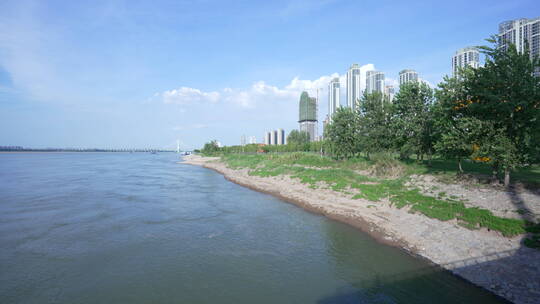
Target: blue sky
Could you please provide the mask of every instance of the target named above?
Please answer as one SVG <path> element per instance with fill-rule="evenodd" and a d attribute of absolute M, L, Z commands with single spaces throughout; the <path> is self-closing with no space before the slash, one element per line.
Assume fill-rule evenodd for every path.
<path fill-rule="evenodd" d="M 512 19 L 538 17 L 540 9 L 537 1 L 294 1 L 113 1 L 45 1 L 5 0 L 0 2 L 0 145 L 18 145 L 30 147 L 147 147 L 174 148 L 178 139 L 186 149 L 201 147 L 209 139 L 216 139 L 227 145 L 239 144 L 241 135 L 256 136 L 260 142 L 266 130 L 284 128 L 287 132 L 297 127 L 299 93 L 306 89 L 313 95 L 320 86 L 320 121 L 327 114 L 326 84 L 332 76 L 342 76 L 353 62 L 385 72 L 388 84 L 394 83 L 399 71 L 405 68 L 416 69 L 422 78 L 435 86 L 449 70 L 452 53 L 461 47 L 483 44 L 485 38 L 496 33 L 499 22 Z"/>

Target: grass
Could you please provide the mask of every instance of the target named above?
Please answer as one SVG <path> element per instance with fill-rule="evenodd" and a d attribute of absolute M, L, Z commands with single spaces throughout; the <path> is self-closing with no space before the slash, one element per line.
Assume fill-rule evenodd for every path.
<path fill-rule="evenodd" d="M 418 162 L 411 159 L 404 162 L 408 169 L 408 174 L 430 174 L 437 175 L 442 180 L 451 183 L 455 181 L 458 171 L 457 163 L 455 160 L 433 159 L 430 167 L 427 160 Z M 526 168 L 522 168 L 511 173 L 511 179 L 513 183 L 517 181 L 538 188 L 540 187 L 540 163 Z M 464 172 L 473 175 L 490 176 L 492 168 L 489 165 L 468 160 L 463 160 L 462 165 Z"/>
<path fill-rule="evenodd" d="M 365 199 L 376 202 L 387 199 L 398 208 L 409 207 L 409 212 L 420 213 L 428 217 L 444 221 L 457 220 L 458 224 L 469 229 L 485 228 L 499 232 L 505 236 L 512 236 L 530 232 L 534 234 L 525 244 L 540 247 L 540 226 L 535 226 L 523 220 L 504 218 L 493 215 L 489 210 L 473 207 L 467 207 L 454 196 L 449 196 L 444 192 L 439 192 L 436 197 L 429 196 L 422 193 L 417 189 L 410 189 L 404 185 L 410 174 L 440 174 L 447 175 L 456 174 L 455 163 L 433 160 L 433 167 L 429 168 L 423 163 L 389 161 L 387 157 L 375 158 L 368 160 L 360 158 L 343 161 L 337 161 L 327 157 L 322 157 L 315 154 L 295 152 L 296 153 L 243 155 L 233 154 L 222 156 L 222 160 L 227 163 L 229 167 L 237 169 L 248 168 L 250 175 L 264 177 L 283 175 L 288 175 L 313 188 L 317 188 L 322 185 L 348 195 L 353 188 L 357 192 L 352 194 L 353 199 Z M 529 181 L 536 178 L 540 179 L 540 172 L 536 166 L 515 174 Z M 489 173 L 489 170 L 476 164 L 464 162 L 465 170 L 475 170 L 480 173 Z M 358 171 L 369 172 L 370 176 L 360 174 Z M 395 176 L 395 172 L 400 172 L 399 176 Z"/>

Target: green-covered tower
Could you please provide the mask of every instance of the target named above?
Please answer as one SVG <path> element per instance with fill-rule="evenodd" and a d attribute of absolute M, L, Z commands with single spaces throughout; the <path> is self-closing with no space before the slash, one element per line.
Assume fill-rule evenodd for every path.
<path fill-rule="evenodd" d="M 317 102 L 316 98 L 310 97 L 307 92 L 303 91 L 300 97 L 299 108 L 299 117 L 300 131 L 305 131 L 309 133 L 311 142 L 317 139 Z"/>

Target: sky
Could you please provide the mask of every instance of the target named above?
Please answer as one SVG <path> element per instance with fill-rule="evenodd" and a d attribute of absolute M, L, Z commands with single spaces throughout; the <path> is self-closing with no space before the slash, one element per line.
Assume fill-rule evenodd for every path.
<path fill-rule="evenodd" d="M 226 145 L 239 145 L 241 136 L 254 136 L 262 142 L 265 131 L 282 128 L 287 132 L 298 127 L 298 100 L 303 89 L 315 96 L 319 87 L 319 128 L 327 113 L 327 84 L 332 77 L 341 77 L 342 92 L 345 92 L 345 73 L 352 63 L 358 63 L 365 70 L 376 69 L 385 72 L 387 84 L 395 84 L 400 69 L 415 69 L 421 78 L 434 87 L 451 71 L 451 57 L 458 48 L 485 44 L 485 39 L 496 33 L 500 22 L 520 18 L 532 18 L 540 15 L 538 1 L 358 1 L 322 0 L 224 1 L 199 0 L 185 1 L 114 1 L 1 0 L 0 5 L 0 146 L 107 148 L 151 148 L 175 149 L 178 140 L 185 150 L 200 148 L 206 142 L 215 139 Z"/>

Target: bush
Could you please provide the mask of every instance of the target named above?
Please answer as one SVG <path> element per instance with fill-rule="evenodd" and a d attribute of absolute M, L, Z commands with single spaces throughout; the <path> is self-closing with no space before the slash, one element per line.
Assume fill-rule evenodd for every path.
<path fill-rule="evenodd" d="M 396 178 L 404 175 L 406 169 L 404 165 L 399 161 L 394 158 L 391 154 L 387 153 L 379 153 L 372 156 L 372 160 L 373 164 L 368 170 L 370 175 L 382 177 L 387 177 Z"/>

